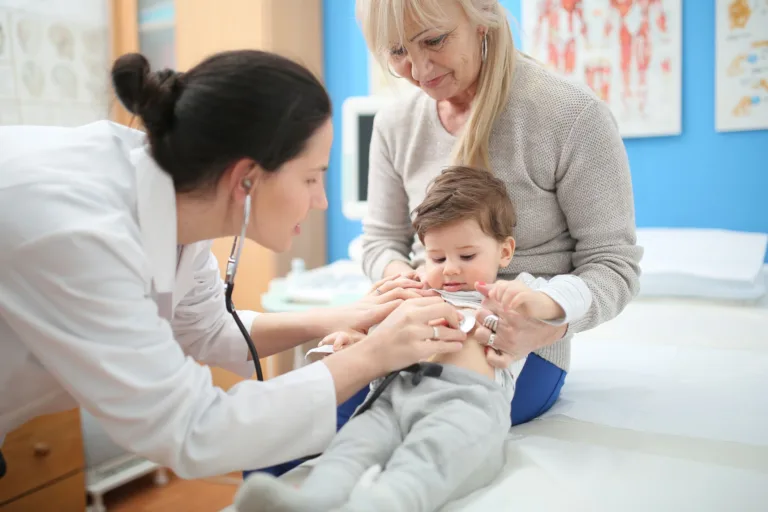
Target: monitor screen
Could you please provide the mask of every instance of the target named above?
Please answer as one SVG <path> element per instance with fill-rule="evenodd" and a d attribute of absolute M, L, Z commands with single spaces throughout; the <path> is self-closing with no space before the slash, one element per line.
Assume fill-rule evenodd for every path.
<path fill-rule="evenodd" d="M 341 173 L 342 211 L 346 217 L 352 220 L 358 220 L 363 218 L 367 211 L 367 200 L 369 169 L 369 155 L 375 115 L 383 107 L 393 101 L 393 98 L 372 96 L 348 97 L 342 105 L 342 152 Z"/>
<path fill-rule="evenodd" d="M 357 165 L 358 181 L 358 201 L 367 201 L 369 162 L 369 152 L 375 114 L 367 114 L 358 116 L 358 161 Z"/>

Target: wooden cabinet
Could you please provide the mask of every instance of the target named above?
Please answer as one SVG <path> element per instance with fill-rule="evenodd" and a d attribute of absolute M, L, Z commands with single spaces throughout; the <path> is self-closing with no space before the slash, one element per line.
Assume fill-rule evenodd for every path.
<path fill-rule="evenodd" d="M 155 57 L 159 61 L 174 60 L 177 71 L 185 71 L 211 54 L 223 50 L 248 48 L 272 51 L 296 60 L 322 78 L 323 51 L 322 30 L 322 0 L 229 0 L 219 3 L 208 0 L 112 0 L 113 52 L 115 57 L 128 52 L 143 51 L 140 34 L 147 30 L 168 30 L 167 21 L 151 24 L 147 29 L 136 20 L 146 19 L 138 7 L 149 4 L 153 10 L 160 4 L 164 4 L 161 9 L 173 8 L 174 59 Z M 267 291 L 271 280 L 287 273 L 294 257 L 303 258 L 309 270 L 326 264 L 326 212 L 312 212 L 302 227 L 302 234 L 295 240 L 291 252 L 276 254 L 250 241 L 245 242 L 233 298 L 238 309 L 261 310 L 261 295 Z M 223 275 L 232 242 L 231 238 L 215 240 L 214 251 Z M 242 379 L 221 369 L 214 369 L 214 382 L 226 389 Z M 270 374 L 269 368 L 291 367 L 276 360 L 293 358 L 292 353 L 288 352 L 262 364 L 266 374 Z M 117 104 L 113 111 L 113 119 L 131 125 L 131 117 Z"/>
<path fill-rule="evenodd" d="M 8 434 L 1 449 L 7 463 L 7 473 L 0 481 L 0 512 L 44 510 L 59 511 L 84 511 L 86 502 L 83 446 L 79 410 L 73 410 L 36 418 Z"/>

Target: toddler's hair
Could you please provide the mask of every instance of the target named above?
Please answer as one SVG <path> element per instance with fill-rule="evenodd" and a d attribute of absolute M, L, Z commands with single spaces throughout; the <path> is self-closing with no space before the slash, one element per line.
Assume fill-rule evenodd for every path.
<path fill-rule="evenodd" d="M 420 240 L 424 244 L 424 237 L 429 231 L 455 222 L 472 218 L 477 220 L 483 232 L 501 242 L 512 236 L 516 221 L 515 211 L 504 182 L 487 170 L 464 166 L 450 166 L 431 182 L 424 200 L 413 212 L 413 226 Z"/>

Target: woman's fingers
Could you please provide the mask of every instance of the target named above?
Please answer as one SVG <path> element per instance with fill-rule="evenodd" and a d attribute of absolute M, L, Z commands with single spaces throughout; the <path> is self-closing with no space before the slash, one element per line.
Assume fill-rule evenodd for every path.
<path fill-rule="evenodd" d="M 491 348 L 486 349 L 486 358 L 489 365 L 495 368 L 501 369 L 505 369 L 509 367 L 512 363 L 514 361 L 513 357 L 509 355 Z"/>
<path fill-rule="evenodd" d="M 477 312 L 476 317 L 477 324 L 483 326 L 487 317 L 493 315 L 497 317 L 498 321 L 496 322 L 497 326 L 503 322 L 509 323 L 510 319 L 514 316 L 514 312 L 508 312 L 501 309 L 499 305 L 495 303 L 490 302 L 487 304 L 483 302 L 483 308 Z"/>
<path fill-rule="evenodd" d="M 453 329 L 443 325 L 427 325 L 423 331 L 425 334 L 423 339 L 428 340 L 455 341 L 464 341 L 467 334 L 457 329 Z"/>
<path fill-rule="evenodd" d="M 444 319 L 450 327 L 457 329 L 462 318 L 458 310 L 453 306 L 443 301 L 441 297 L 427 297 L 419 299 L 414 299 L 406 303 L 416 306 L 411 313 L 413 320 L 422 322 L 426 325 L 431 321 L 440 319 Z"/>
<path fill-rule="evenodd" d="M 402 274 L 394 274 L 394 275 L 383 278 L 374 283 L 371 287 L 369 291 L 369 293 L 377 293 L 376 290 L 378 289 L 386 283 L 395 279 L 399 278 Z"/>
<path fill-rule="evenodd" d="M 478 325 L 475 330 L 474 335 L 473 333 L 473 338 L 483 345 L 487 345 L 490 340 L 490 336 L 492 333 L 489 329 L 481 325 Z"/>
<path fill-rule="evenodd" d="M 405 277 L 400 277 L 378 283 L 372 290 L 372 293 L 376 295 L 381 295 L 391 290 L 398 288 L 404 288 L 423 289 L 423 284 L 416 280 Z"/>
<path fill-rule="evenodd" d="M 397 288 L 377 296 L 372 296 L 372 299 L 367 300 L 376 304 L 382 304 L 394 301 L 402 301 L 419 298 L 426 296 L 431 296 L 435 295 L 434 292 L 425 290 Z"/>
<path fill-rule="evenodd" d="M 384 303 L 396 300 L 406 300 L 414 298 L 418 298 L 422 296 L 414 291 L 398 288 L 388 291 L 375 298 L 375 303 Z"/>

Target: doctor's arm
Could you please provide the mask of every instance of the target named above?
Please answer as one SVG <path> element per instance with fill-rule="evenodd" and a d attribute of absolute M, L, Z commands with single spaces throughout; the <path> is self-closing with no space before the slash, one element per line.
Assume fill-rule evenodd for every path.
<path fill-rule="evenodd" d="M 172 324 L 176 339 L 188 355 L 203 363 L 224 368 L 245 377 L 251 377 L 253 370 L 252 359 L 246 343 L 232 316 L 225 308 L 224 287 L 218 263 L 207 242 L 207 250 L 199 250 L 193 263 L 194 285 L 176 307 Z M 381 321 L 395 306 L 379 305 L 386 301 L 406 298 L 409 291 L 402 289 L 396 289 L 386 297 L 374 298 L 380 302 L 360 303 L 349 307 L 318 309 L 313 311 L 290 313 L 260 313 L 244 310 L 237 311 L 239 317 L 250 333 L 260 357 L 266 357 L 294 347 L 314 339 L 321 339 L 332 332 L 350 329 L 365 330 L 372 325 Z M 241 282 L 238 286 L 248 286 L 248 282 Z"/>
<path fill-rule="evenodd" d="M 226 392 L 213 385 L 210 370 L 184 355 L 167 322 L 159 317 L 156 304 L 146 293 L 142 270 L 144 255 L 138 241 L 111 225 L 97 232 L 67 232 L 43 236 L 3 256 L 0 268 L 0 308 L 5 319 L 38 360 L 71 395 L 100 422 L 112 439 L 124 448 L 170 468 L 183 477 L 192 478 L 269 465 L 322 451 L 336 432 L 336 405 L 385 372 L 379 356 L 364 347 L 339 356 L 332 364 L 316 363 L 265 382 L 242 381 Z"/>

